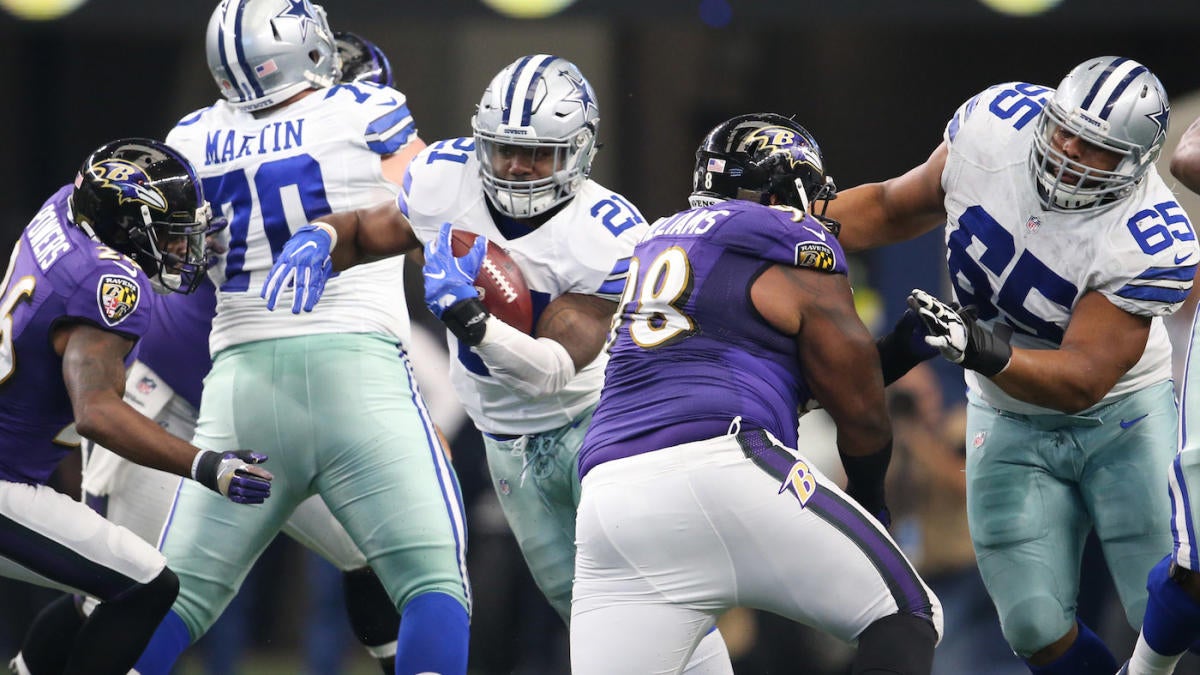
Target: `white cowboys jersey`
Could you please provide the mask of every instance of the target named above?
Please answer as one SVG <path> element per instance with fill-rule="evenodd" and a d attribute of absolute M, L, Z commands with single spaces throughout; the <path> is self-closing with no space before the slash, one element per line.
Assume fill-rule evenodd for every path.
<path fill-rule="evenodd" d="M 319 305 L 312 313 L 269 312 L 259 295 L 265 276 L 292 232 L 321 216 L 376 204 L 394 197 L 398 189 L 382 175 L 381 156 L 397 152 L 416 137 L 416 128 L 402 92 L 368 83 L 352 83 L 319 90 L 286 107 L 253 114 L 235 109 L 222 100 L 181 120 L 166 139 L 195 164 L 215 213 L 228 218 L 229 250 L 210 273 L 220 292 L 210 343 L 212 353 L 243 342 L 321 333 L 373 332 L 390 334 L 407 343 L 410 329 L 402 283 L 402 258 L 398 257 L 356 267 L 329 280 Z"/>
<path fill-rule="evenodd" d="M 435 238 L 443 222 L 451 222 L 454 228 L 485 235 L 488 239 L 507 251 L 519 266 L 534 297 L 535 318 L 550 301 L 567 292 L 596 295 L 615 301 L 620 299 L 632 250 L 647 228 L 638 210 L 621 196 L 588 179 L 565 206 L 540 227 L 531 231 L 510 220 L 497 225 L 488 208 L 472 138 L 460 138 L 436 142 L 421 152 L 410 164 L 404 186 L 397 201 L 423 243 Z M 531 434 L 563 427 L 598 400 L 608 356 L 604 352 L 580 371 L 561 392 L 533 400 L 494 381 L 477 354 L 462 346 L 448 333 L 452 356 L 451 379 L 468 414 L 481 431 L 496 434 Z"/>
<path fill-rule="evenodd" d="M 960 107 L 944 131 L 950 152 L 942 178 L 948 219 L 946 233 L 950 278 L 958 303 L 977 306 L 987 326 L 1003 322 L 1015 327 L 1012 344 L 1021 348 L 1050 349 L 1059 346 L 1076 303 L 1089 291 L 1098 291 L 1119 308 L 1136 315 L 1154 317 L 1148 343 L 1141 359 L 1116 383 L 1105 401 L 1171 378 L 1170 346 L 1161 318 L 1176 311 L 1189 293 L 1200 256 L 1192 224 L 1152 165 L 1134 193 L 1106 208 L 1080 213 L 1048 211 L 1042 207 L 1029 161 L 1037 115 L 1054 90 L 1025 83 L 1008 83 L 989 88 Z M 967 370 L 967 385 L 993 407 L 1022 414 L 1045 414 L 1058 412 L 1014 399 L 986 378 Z"/>

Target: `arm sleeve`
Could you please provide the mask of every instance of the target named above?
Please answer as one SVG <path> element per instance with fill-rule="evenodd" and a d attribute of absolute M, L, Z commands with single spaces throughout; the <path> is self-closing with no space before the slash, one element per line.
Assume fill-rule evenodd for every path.
<path fill-rule="evenodd" d="M 473 349 L 481 358 L 491 374 L 497 381 L 531 398 L 535 398 L 553 394 L 564 388 L 576 375 L 574 365 L 566 349 L 558 342 L 548 338 L 534 338 L 521 332 L 493 316 L 487 320 L 487 327 L 483 340 Z"/>

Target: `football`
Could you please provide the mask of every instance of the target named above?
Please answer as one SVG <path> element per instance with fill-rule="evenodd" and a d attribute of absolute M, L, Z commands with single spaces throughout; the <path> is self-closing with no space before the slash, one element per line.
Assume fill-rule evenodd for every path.
<path fill-rule="evenodd" d="M 533 307 L 532 298 L 522 272 L 513 259 L 500 247 L 489 240 L 486 255 L 475 282 L 483 304 L 495 316 L 509 325 L 527 334 L 533 334 Z M 459 258 L 468 252 L 476 239 L 476 234 L 456 229 L 451 231 L 451 247 L 454 255 Z"/>

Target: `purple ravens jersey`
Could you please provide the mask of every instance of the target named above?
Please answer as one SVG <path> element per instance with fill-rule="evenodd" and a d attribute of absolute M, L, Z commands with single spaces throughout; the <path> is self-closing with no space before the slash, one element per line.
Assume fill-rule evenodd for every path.
<path fill-rule="evenodd" d="M 788 207 L 769 207 L 737 200 L 683 212 L 656 222 L 635 250 L 614 333 L 610 338 L 610 355 L 603 392 L 580 454 L 580 476 L 599 463 L 644 452 L 722 435 L 735 417 L 741 417 L 742 428 L 764 428 L 790 447 L 795 446 L 798 405 L 809 398 L 808 388 L 799 373 L 795 338 L 780 333 L 760 317 L 750 301 L 750 288 L 761 273 L 773 264 L 797 266 L 834 274 L 847 274 L 846 258 L 837 240 L 816 220 Z"/>
<path fill-rule="evenodd" d="M 207 278 L 195 292 L 186 295 L 175 293 L 159 297 L 146 334 L 140 344 L 138 359 L 147 366 L 178 394 L 196 409 L 200 406 L 203 379 L 211 368 L 211 361 L 208 341 L 216 306 L 216 289 Z"/>
<path fill-rule="evenodd" d="M 131 259 L 91 239 L 68 220 L 66 203 L 73 187 L 65 185 L 44 204 L 18 240 L 4 278 L 0 310 L 0 480 L 28 483 L 45 483 L 60 460 L 79 441 L 73 430 L 73 408 L 62 377 L 62 358 L 55 353 L 51 338 L 54 328 L 66 322 L 84 323 L 137 340 L 146 333 L 155 300 L 148 278 Z"/>

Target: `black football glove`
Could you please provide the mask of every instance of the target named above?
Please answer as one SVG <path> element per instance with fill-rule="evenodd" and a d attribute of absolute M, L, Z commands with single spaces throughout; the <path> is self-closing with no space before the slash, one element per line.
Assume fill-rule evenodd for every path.
<path fill-rule="evenodd" d="M 916 309 L 908 308 L 903 314 L 891 331 L 876 341 L 885 386 L 893 383 L 918 364 L 940 354 L 938 350 L 926 342 L 928 335 Z"/>

